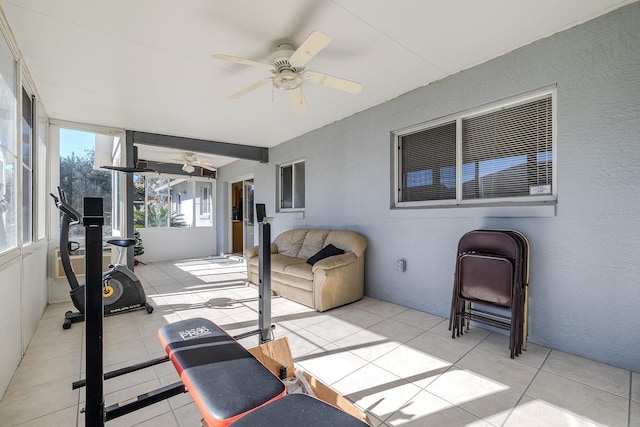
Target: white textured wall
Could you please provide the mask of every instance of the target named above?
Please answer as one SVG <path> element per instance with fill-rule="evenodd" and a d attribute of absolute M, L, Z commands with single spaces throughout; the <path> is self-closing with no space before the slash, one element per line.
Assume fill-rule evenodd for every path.
<path fill-rule="evenodd" d="M 22 252 L 14 251 L 4 255 L 0 267 L 0 333 L 0 395 L 1 399 L 34 333 L 47 305 L 47 243 L 43 241 L 23 248 Z"/>
<path fill-rule="evenodd" d="M 47 245 L 45 241 L 31 245 L 25 252 L 23 257 L 22 268 L 21 305 L 22 331 L 22 350 L 25 351 L 28 344 L 29 343 L 46 308 L 48 299 L 47 288 Z"/>
<path fill-rule="evenodd" d="M 640 283 L 640 190 L 640 3 L 635 3 L 584 24 L 565 31 L 302 136 L 271 149 L 269 165 L 240 161 L 218 170 L 220 185 L 241 175 L 254 174 L 256 203 L 266 203 L 268 216 L 275 216 L 273 234 L 295 227 L 330 227 L 355 229 L 370 238 L 366 259 L 366 294 L 378 298 L 448 317 L 457 241 L 468 230 L 490 227 L 519 229 L 531 240 L 530 341 L 640 371 Z M 390 209 L 391 131 L 533 90 L 557 84 L 558 186 L 558 206 L 539 210 L 476 210 L 456 208 L 426 211 L 398 212 Z M 298 214 L 275 214 L 276 164 L 300 158 L 306 158 L 306 212 L 304 217 Z M 228 240 L 226 184 L 218 186 L 218 247 Z M 401 274 L 394 269 L 398 258 L 407 259 L 407 271 Z"/>
<path fill-rule="evenodd" d="M 144 248 L 144 254 L 136 258 L 143 262 L 150 262 L 191 258 L 198 257 L 204 257 L 216 254 L 216 230 L 212 227 L 201 227 L 197 228 L 151 228 L 139 229 Z"/>
<path fill-rule="evenodd" d="M 21 317 L 20 302 L 20 281 L 21 271 L 20 256 L 0 266 L 0 322 L 1 326 L 0 331 L 0 362 L 0 397 L 3 395 L 22 357 Z"/>

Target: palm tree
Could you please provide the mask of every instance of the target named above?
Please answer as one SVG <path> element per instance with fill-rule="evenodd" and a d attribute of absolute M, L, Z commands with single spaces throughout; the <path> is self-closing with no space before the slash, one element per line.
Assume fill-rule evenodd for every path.
<path fill-rule="evenodd" d="M 166 227 L 169 219 L 169 227 L 185 227 L 188 225 L 184 220 L 184 215 L 176 212 L 169 212 L 169 206 L 165 204 L 161 204 L 152 202 L 148 202 L 146 206 L 146 217 L 147 221 L 146 226 L 150 228 L 153 227 Z M 134 227 L 139 228 L 145 227 L 145 210 L 142 209 L 138 210 L 134 210 Z"/>

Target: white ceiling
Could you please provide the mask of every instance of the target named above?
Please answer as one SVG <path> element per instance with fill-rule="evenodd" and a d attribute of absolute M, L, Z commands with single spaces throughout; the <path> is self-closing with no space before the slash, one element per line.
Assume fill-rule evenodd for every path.
<path fill-rule="evenodd" d="M 49 116 L 56 119 L 223 142 L 270 147 L 353 114 L 557 32 L 593 18 L 635 0 L 264 0 L 0 0 L 2 7 Z M 236 101 L 226 97 L 268 75 L 268 71 L 211 59 L 211 53 L 223 53 L 264 62 L 279 43 L 288 42 L 296 47 L 314 30 L 324 31 L 333 41 L 307 64 L 307 68 L 363 83 L 363 90 L 357 96 L 307 82 L 302 86 L 310 111 L 304 115 L 296 115 L 286 94 L 265 85 Z M 221 166 L 234 159 L 201 156 L 201 160 Z"/>

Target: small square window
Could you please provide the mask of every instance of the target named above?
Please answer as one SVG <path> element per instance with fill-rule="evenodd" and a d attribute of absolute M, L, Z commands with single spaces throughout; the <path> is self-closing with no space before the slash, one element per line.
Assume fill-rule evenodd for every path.
<path fill-rule="evenodd" d="M 297 211 L 305 209 L 305 161 L 295 162 L 279 166 L 279 196 L 280 194 L 279 208 L 282 212 L 290 210 Z"/>

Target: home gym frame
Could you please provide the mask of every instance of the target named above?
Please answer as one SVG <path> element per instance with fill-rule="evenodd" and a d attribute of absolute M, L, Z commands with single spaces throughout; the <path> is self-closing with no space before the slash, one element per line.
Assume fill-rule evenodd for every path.
<path fill-rule="evenodd" d="M 180 381 L 137 396 L 122 402 L 105 407 L 104 396 L 104 380 L 110 379 L 169 361 L 169 355 L 136 364 L 110 372 L 104 373 L 103 358 L 103 320 L 104 314 L 102 306 L 102 229 L 104 222 L 102 198 L 84 197 L 84 207 L 83 224 L 85 228 L 86 246 L 85 258 L 86 268 L 85 316 L 86 350 L 86 379 L 73 382 L 72 389 L 86 387 L 85 412 L 85 426 L 104 426 L 105 422 L 117 418 L 187 391 L 185 385 Z M 259 225 L 259 306 L 258 329 L 232 337 L 237 340 L 258 334 L 260 344 L 270 341 L 272 337 L 272 331 L 275 327 L 271 322 L 271 262 L 270 245 L 271 237 L 270 224 L 262 221 Z"/>

